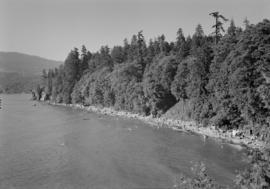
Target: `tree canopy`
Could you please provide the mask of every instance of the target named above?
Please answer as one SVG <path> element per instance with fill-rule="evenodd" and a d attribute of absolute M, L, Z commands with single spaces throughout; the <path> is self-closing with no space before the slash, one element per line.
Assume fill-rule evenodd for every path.
<path fill-rule="evenodd" d="M 180 104 L 189 106 L 189 118 L 205 125 L 211 124 L 224 129 L 239 129 L 254 130 L 253 134 L 265 140 L 270 140 L 269 128 L 270 124 L 270 91 L 269 87 L 270 37 L 270 20 L 264 20 L 256 25 L 249 25 L 244 28 L 237 27 L 232 19 L 225 35 L 221 36 L 221 31 L 225 30 L 219 20 L 227 20 L 216 11 L 212 14 L 219 22 L 215 27 L 219 36 L 217 42 L 215 36 L 205 34 L 201 25 L 198 24 L 193 35 L 185 37 L 180 27 L 176 33 L 176 41 L 168 42 L 163 34 L 146 43 L 142 30 L 132 36 L 130 40 L 125 39 L 123 45 L 114 46 L 111 50 L 108 46 L 102 46 L 98 52 L 89 52 L 83 44 L 80 54 L 77 48 L 73 49 L 68 55 L 63 65 L 54 70 L 43 71 L 43 83 L 39 90 L 43 90 L 50 100 L 67 103 L 80 103 L 86 105 L 96 105 L 109 106 L 118 109 L 136 112 L 146 115 L 161 116 L 173 106 Z"/>

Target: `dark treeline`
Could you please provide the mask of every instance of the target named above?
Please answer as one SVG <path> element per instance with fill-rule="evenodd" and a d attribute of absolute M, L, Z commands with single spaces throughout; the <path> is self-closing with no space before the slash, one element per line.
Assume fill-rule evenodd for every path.
<path fill-rule="evenodd" d="M 69 53 L 64 64 L 53 70 L 43 71 L 43 84 L 37 87 L 38 99 L 43 91 L 46 95 L 44 99 L 60 103 L 76 103 L 86 105 L 94 105 L 114 108 L 157 117 L 161 116 L 173 106 L 182 106 L 184 110 L 179 117 L 189 120 L 194 120 L 203 125 L 214 125 L 223 129 L 236 129 L 247 130 L 254 136 L 265 141 L 270 141 L 270 20 L 265 20 L 255 25 L 245 22 L 245 28 L 236 27 L 232 20 L 227 30 L 221 35 L 223 29 L 222 23 L 219 19 L 220 15 L 212 13 L 216 20 L 214 35 L 205 35 L 201 26 L 197 26 L 193 35 L 185 37 L 180 27 L 177 32 L 176 41 L 168 42 L 163 34 L 146 43 L 142 32 L 132 36 L 130 41 L 125 38 L 123 46 L 115 46 L 111 49 L 107 46 L 102 46 L 98 52 L 92 54 L 83 45 L 80 51 L 76 48 Z"/>
<path fill-rule="evenodd" d="M 36 75 L 26 75 L 26 76 L 23 74 L 15 72 L 0 72 L 0 94 L 3 93 L 9 94 L 20 93 L 24 93 L 22 92 L 29 93 L 40 81 L 40 76 Z"/>

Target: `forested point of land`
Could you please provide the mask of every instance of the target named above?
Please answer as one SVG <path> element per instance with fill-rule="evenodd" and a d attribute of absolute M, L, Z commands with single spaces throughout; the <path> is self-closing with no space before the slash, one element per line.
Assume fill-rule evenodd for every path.
<path fill-rule="evenodd" d="M 244 28 L 235 26 L 234 21 L 230 20 L 230 25 L 225 32 L 220 21 L 216 22 L 214 34 L 206 35 L 201 25 L 197 26 L 192 36 L 184 36 L 183 31 L 180 27 L 176 34 L 176 41 L 168 42 L 163 34 L 151 40 L 147 44 L 141 31 L 132 36 L 131 40 L 124 39 L 123 45 L 114 47 L 102 46 L 98 52 L 89 52 L 83 44 L 80 51 L 76 48 L 70 51 L 63 65 L 57 68 L 43 71 L 41 84 L 35 88 L 36 99 L 40 99 L 43 92 L 46 100 L 68 104 L 72 103 L 81 104 L 86 106 L 93 105 L 108 107 L 158 117 L 163 115 L 172 108 L 181 109 L 175 116 L 185 120 L 192 120 L 204 126 L 213 125 L 223 130 L 236 129 L 245 130 L 258 139 L 270 143 L 270 21 L 266 19 L 255 25 L 245 20 Z M 246 188 L 270 188 L 270 157 L 269 152 L 265 152 L 254 152 L 252 166 L 245 172 L 238 176 L 237 185 Z M 218 188 L 207 176 L 203 166 L 197 166 L 198 174 L 195 180 L 183 179 L 182 188 Z"/>
<path fill-rule="evenodd" d="M 115 46 L 110 49 L 108 46 L 102 46 L 99 52 L 91 53 L 83 45 L 80 53 L 77 47 L 70 51 L 63 65 L 58 68 L 42 71 L 42 84 L 35 89 L 39 100 L 43 91 L 46 95 L 46 99 L 60 103 L 76 103 L 86 105 L 96 105 L 134 112 L 146 115 L 161 116 L 171 108 L 179 106 L 184 110 L 179 117 L 188 120 L 193 120 L 205 125 L 213 125 L 225 129 L 246 129 L 251 131 L 254 136 L 266 141 L 270 141 L 270 40 L 270 21 L 266 19 L 256 25 L 250 24 L 246 19 L 244 28 L 237 27 L 232 20 L 226 31 L 222 36 L 220 30 L 217 35 L 205 35 L 201 26 L 197 26 L 193 35 L 185 37 L 180 27 L 176 34 L 176 41 L 168 42 L 163 34 L 151 40 L 146 44 L 142 31 L 132 37 L 130 41 L 125 38 L 123 46 Z"/>

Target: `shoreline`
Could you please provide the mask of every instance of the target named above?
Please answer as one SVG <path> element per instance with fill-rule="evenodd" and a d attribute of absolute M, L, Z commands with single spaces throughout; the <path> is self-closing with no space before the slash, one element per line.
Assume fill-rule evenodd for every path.
<path fill-rule="evenodd" d="M 49 105 L 58 106 L 70 107 L 71 108 L 83 110 L 89 112 L 93 112 L 99 114 L 112 116 L 139 120 L 156 127 L 162 127 L 169 128 L 176 131 L 189 132 L 204 136 L 205 137 L 209 137 L 214 139 L 218 139 L 225 140 L 228 144 L 239 145 L 242 147 L 246 147 L 256 149 L 263 150 L 268 145 L 264 142 L 256 139 L 243 136 L 242 137 L 238 136 L 234 136 L 232 131 L 223 132 L 214 128 L 213 126 L 204 127 L 197 124 L 193 121 L 186 121 L 178 120 L 167 118 L 161 117 L 163 118 L 154 118 L 151 116 L 144 116 L 139 114 L 121 110 L 116 110 L 112 108 L 106 107 L 89 106 L 85 106 L 78 104 L 65 104 L 61 103 L 47 102 Z"/>

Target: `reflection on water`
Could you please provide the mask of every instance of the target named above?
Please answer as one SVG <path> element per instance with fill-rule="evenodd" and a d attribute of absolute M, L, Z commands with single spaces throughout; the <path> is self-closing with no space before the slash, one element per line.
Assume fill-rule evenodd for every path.
<path fill-rule="evenodd" d="M 194 162 L 201 161 L 205 162 L 210 174 L 220 183 L 226 184 L 231 183 L 237 169 L 242 169 L 245 165 L 242 151 L 229 145 L 216 142 L 210 139 L 205 140 L 200 136 L 176 132 L 169 129 L 157 129 L 150 127 L 139 121 L 98 115 L 62 107 L 54 107 L 29 101 L 29 95 L 2 95 L 2 108 L 0 112 L 0 188 L 13 188 L 38 189 L 47 188 L 51 189 L 58 188 L 92 188 L 108 188 L 112 189 L 131 188 L 165 188 L 172 187 L 175 183 L 175 179 L 180 172 L 191 176 L 190 168 Z"/>

